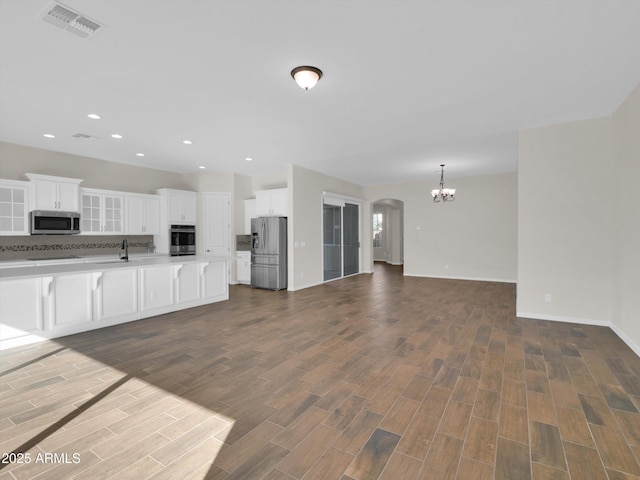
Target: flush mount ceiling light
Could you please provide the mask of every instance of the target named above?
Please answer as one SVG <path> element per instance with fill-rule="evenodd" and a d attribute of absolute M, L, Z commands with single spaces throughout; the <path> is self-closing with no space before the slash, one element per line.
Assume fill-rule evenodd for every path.
<path fill-rule="evenodd" d="M 122 135 L 118 134 L 112 134 L 111 137 L 115 139 L 121 139 L 123 138 Z"/>
<path fill-rule="evenodd" d="M 44 137 L 49 138 L 55 138 L 55 135 L 51 134 L 43 134 Z"/>
<path fill-rule="evenodd" d="M 441 164 L 441 170 L 440 189 L 433 189 L 431 192 L 433 198 L 433 202 L 437 203 L 441 201 L 446 202 L 455 200 L 455 194 L 456 190 L 449 188 L 444 188 L 444 180 L 443 182 L 444 168 L 445 164 Z"/>
<path fill-rule="evenodd" d="M 87 115 L 88 118 L 98 120 L 96 119 L 101 119 L 101 116 L 97 114 L 92 113 Z"/>
<path fill-rule="evenodd" d="M 323 74 L 321 70 L 315 67 L 311 66 L 301 66 L 294 68 L 291 72 L 292 77 L 300 87 L 306 90 L 313 88 L 322 77 Z"/>
<path fill-rule="evenodd" d="M 189 140 L 183 140 L 183 142 L 182 143 L 186 145 L 190 145 L 194 143 L 193 142 Z"/>

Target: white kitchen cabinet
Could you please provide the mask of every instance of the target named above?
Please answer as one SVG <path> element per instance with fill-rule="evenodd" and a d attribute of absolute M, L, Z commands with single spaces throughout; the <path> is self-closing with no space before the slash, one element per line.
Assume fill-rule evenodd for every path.
<path fill-rule="evenodd" d="M 29 182 L 6 180 L 0 179 L 0 235 L 29 235 L 29 223 L 28 219 L 29 205 Z"/>
<path fill-rule="evenodd" d="M 116 193 L 93 189 L 81 189 L 81 230 L 82 234 L 105 235 L 119 234 L 124 233 L 124 196 Z"/>
<path fill-rule="evenodd" d="M 13 280 L 8 279 L 0 281 L 0 339 L 9 346 L 13 346 L 13 341 L 18 346 L 20 338 L 25 338 L 31 335 L 39 336 L 44 332 L 43 309 L 42 278 L 17 279 Z"/>
<path fill-rule="evenodd" d="M 195 192 L 171 189 L 160 189 L 156 192 L 166 197 L 167 207 L 167 220 L 168 224 L 195 224 L 197 216 L 197 193 Z"/>
<path fill-rule="evenodd" d="M 212 261 L 203 266 L 201 281 L 202 287 L 202 297 L 208 299 L 217 299 L 228 298 L 227 261 Z"/>
<path fill-rule="evenodd" d="M 143 317 L 168 312 L 174 303 L 174 283 L 176 276 L 176 265 L 160 265 L 140 268 L 140 311 Z"/>
<path fill-rule="evenodd" d="M 202 264 L 196 263 L 189 263 L 178 266 L 176 278 L 176 304 L 182 304 L 195 301 L 199 299 L 201 295 L 200 286 Z"/>
<path fill-rule="evenodd" d="M 77 179 L 28 173 L 26 175 L 31 182 L 31 208 L 34 210 L 55 211 L 53 210 L 79 212 L 79 185 L 83 180 Z"/>
<path fill-rule="evenodd" d="M 240 252 L 236 252 L 236 278 L 238 283 L 243 284 L 251 284 L 251 252 L 247 251 L 247 252 L 242 251 Z"/>
<path fill-rule="evenodd" d="M 245 199 L 244 202 L 244 235 L 251 235 L 251 219 L 257 217 L 256 210 L 256 199 Z"/>
<path fill-rule="evenodd" d="M 269 216 L 277 216 L 284 217 L 288 216 L 288 188 L 283 188 L 281 189 L 277 189 L 256 191 L 256 216 L 260 217 Z"/>
<path fill-rule="evenodd" d="M 114 323 L 133 320 L 137 319 L 139 310 L 138 301 L 138 268 L 122 267 L 118 269 L 112 269 L 97 273 L 97 278 L 94 305 L 94 318 L 98 321 L 106 323 Z"/>
<path fill-rule="evenodd" d="M 130 234 L 154 235 L 160 233 L 160 201 L 157 195 L 132 195 L 130 194 L 125 197 L 126 211 L 126 226 L 125 233 Z"/>
<path fill-rule="evenodd" d="M 80 325 L 89 323 L 93 321 L 93 295 L 94 273 L 80 273 L 56 276 L 52 279 L 51 284 L 47 284 L 43 287 L 49 292 L 46 296 L 50 303 L 45 316 L 49 316 L 48 321 L 51 331 L 63 335 L 74 331 Z"/>

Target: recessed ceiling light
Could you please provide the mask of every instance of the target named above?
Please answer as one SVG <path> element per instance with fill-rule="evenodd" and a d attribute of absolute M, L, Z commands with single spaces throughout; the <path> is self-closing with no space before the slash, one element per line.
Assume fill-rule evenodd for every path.
<path fill-rule="evenodd" d="M 112 138 L 117 139 L 121 139 L 123 138 L 122 135 L 118 134 L 111 134 Z"/>
<path fill-rule="evenodd" d="M 51 134 L 43 134 L 44 137 L 49 138 L 55 138 L 55 135 Z"/>
<path fill-rule="evenodd" d="M 246 157 L 245 160 L 249 162 L 253 160 L 254 159 L 250 157 Z"/>
<path fill-rule="evenodd" d="M 187 145 L 191 145 L 193 142 L 189 140 L 183 140 L 183 142 L 182 143 Z"/>
<path fill-rule="evenodd" d="M 143 153 L 136 153 L 136 156 L 143 157 L 146 155 Z"/>
<path fill-rule="evenodd" d="M 87 118 L 96 119 L 101 119 L 101 116 L 93 113 L 86 115 L 89 117 Z"/>
<path fill-rule="evenodd" d="M 202 169 L 206 169 L 206 167 L 204 166 L 200 166 L 197 168 Z"/>

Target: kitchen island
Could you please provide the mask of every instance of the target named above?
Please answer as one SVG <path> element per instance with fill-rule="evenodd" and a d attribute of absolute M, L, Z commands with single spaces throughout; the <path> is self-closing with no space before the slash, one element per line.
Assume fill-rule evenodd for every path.
<path fill-rule="evenodd" d="M 82 259 L 57 263 L 44 261 L 24 262 L 9 268 L 0 268 L 0 349 L 7 348 L 158 315 L 197 306 L 228 300 L 227 257 L 195 256 L 148 256 L 132 257 L 129 262 L 110 256 L 101 258 Z"/>

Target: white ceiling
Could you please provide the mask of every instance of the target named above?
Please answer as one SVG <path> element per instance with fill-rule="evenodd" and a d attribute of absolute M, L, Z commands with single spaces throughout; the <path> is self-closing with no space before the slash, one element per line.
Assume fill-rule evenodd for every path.
<path fill-rule="evenodd" d="M 364 185 L 438 178 L 440 163 L 446 163 L 446 177 L 516 171 L 517 129 L 610 115 L 640 81 L 640 2 L 633 0 L 550 1 L 532 0 L 487 1 L 317 0 L 67 0 L 63 3 L 108 26 L 101 33 L 85 40 L 45 22 L 37 16 L 50 3 L 46 0 L 0 0 L 0 140 L 96 158 L 178 172 L 195 172 L 201 164 L 208 170 L 252 175 L 280 171 L 289 162 Z M 291 68 L 308 64 L 321 68 L 325 75 L 315 88 L 305 93 L 290 78 Z M 99 137 L 93 142 L 70 137 L 77 132 Z M 100 113 L 102 120 L 89 120 L 87 113 Z M 112 132 L 124 135 L 122 140 L 111 139 Z M 56 139 L 44 139 L 43 133 L 56 134 Z"/>

